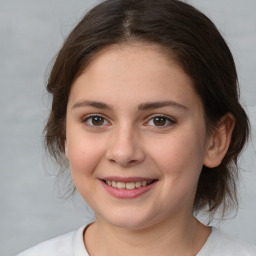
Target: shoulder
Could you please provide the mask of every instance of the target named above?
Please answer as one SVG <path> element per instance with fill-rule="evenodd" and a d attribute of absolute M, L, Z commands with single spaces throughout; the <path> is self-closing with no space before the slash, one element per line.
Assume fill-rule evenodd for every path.
<path fill-rule="evenodd" d="M 56 256 L 63 255 L 67 256 L 72 255 L 72 240 L 74 233 L 75 232 L 72 232 L 67 234 L 51 239 L 41 243 L 29 249 L 18 255 L 19 256 L 30 256 L 35 255 L 42 256 L 40 255 Z"/>
<path fill-rule="evenodd" d="M 18 256 L 46 256 L 44 255 L 51 256 L 69 256 L 78 255 L 74 252 L 76 251 L 80 251 L 79 255 L 87 256 L 87 255 L 83 242 L 83 230 L 86 228 L 83 226 L 78 230 L 74 232 L 71 232 L 61 236 L 48 240 L 37 245 L 17 255 Z"/>
<path fill-rule="evenodd" d="M 218 255 L 229 256 L 256 256 L 256 246 L 242 241 L 229 235 L 223 233 L 219 230 L 215 228 L 212 228 L 212 232 L 208 239 L 206 243 L 198 255 L 199 256 L 203 256 L 207 255 L 212 256 Z"/>

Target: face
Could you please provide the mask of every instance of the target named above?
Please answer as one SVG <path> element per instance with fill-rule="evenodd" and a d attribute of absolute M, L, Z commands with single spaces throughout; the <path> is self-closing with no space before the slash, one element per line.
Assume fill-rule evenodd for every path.
<path fill-rule="evenodd" d="M 148 45 L 139 43 L 131 45 L 116 45 L 110 46 L 100 51 L 83 73 L 76 79 L 72 86 L 67 107 L 66 130 L 66 155 L 69 161 L 73 179 L 77 189 L 94 211 L 98 220 L 113 225 L 125 228 L 136 229 L 145 227 L 177 218 L 186 218 L 192 215 L 194 197 L 200 172 L 202 168 L 207 150 L 206 130 L 202 102 L 194 90 L 190 79 L 176 63 L 165 56 L 157 46 Z"/>

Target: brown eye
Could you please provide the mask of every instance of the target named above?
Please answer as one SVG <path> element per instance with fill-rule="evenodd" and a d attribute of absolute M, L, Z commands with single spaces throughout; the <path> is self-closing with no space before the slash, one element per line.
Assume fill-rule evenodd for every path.
<path fill-rule="evenodd" d="M 93 125 L 98 126 L 105 124 L 104 123 L 104 118 L 103 118 L 99 116 L 94 116 L 96 117 L 91 117 L 91 121 Z"/>
<path fill-rule="evenodd" d="M 100 126 L 104 126 L 109 124 L 107 120 L 103 117 L 97 115 L 94 115 L 90 116 L 84 119 L 82 122 L 88 125 L 93 127 Z"/>
<path fill-rule="evenodd" d="M 154 119 L 153 117 L 153 122 L 155 126 L 164 126 L 166 123 L 167 119 L 164 117 L 155 117 Z"/>
<path fill-rule="evenodd" d="M 176 121 L 170 117 L 166 116 L 158 115 L 156 115 L 154 116 L 146 122 L 145 126 L 150 126 L 162 128 L 166 128 L 170 127 L 176 123 Z"/>

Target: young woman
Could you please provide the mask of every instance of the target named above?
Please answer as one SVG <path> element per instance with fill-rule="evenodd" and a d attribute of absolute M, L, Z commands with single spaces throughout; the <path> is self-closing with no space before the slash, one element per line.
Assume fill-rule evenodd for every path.
<path fill-rule="evenodd" d="M 49 78 L 47 89 L 53 95 L 52 109 L 45 129 L 46 135 L 46 144 L 49 151 L 63 167 L 68 161 L 76 189 L 95 212 L 96 220 L 76 231 L 43 243 L 24 252 L 20 256 L 36 255 L 59 256 L 67 255 L 82 256 L 136 255 L 211 256 L 256 255 L 256 247 L 240 242 L 223 234 L 215 228 L 200 223 L 193 215 L 200 211 L 208 212 L 211 219 L 218 209 L 224 214 L 228 208 L 237 204 L 236 193 L 237 159 L 248 137 L 249 127 L 247 116 L 239 102 L 236 68 L 231 53 L 224 40 L 212 22 L 204 15 L 188 4 L 175 0 L 107 0 L 90 11 L 75 28 L 66 40 L 56 59 Z"/>

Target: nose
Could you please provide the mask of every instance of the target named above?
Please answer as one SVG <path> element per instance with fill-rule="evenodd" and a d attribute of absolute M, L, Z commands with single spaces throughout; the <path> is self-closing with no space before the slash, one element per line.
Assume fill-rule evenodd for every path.
<path fill-rule="evenodd" d="M 122 129 L 120 128 L 112 134 L 109 145 L 106 155 L 107 158 L 110 162 L 118 164 L 123 167 L 130 167 L 140 163 L 144 161 L 145 157 L 145 153 L 143 149 L 143 146 L 140 139 L 139 140 L 139 136 L 136 136 L 134 129 L 130 128 L 131 129 Z"/>

